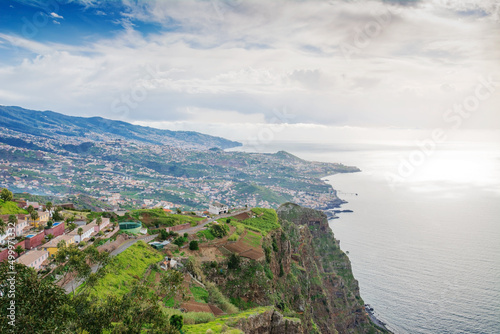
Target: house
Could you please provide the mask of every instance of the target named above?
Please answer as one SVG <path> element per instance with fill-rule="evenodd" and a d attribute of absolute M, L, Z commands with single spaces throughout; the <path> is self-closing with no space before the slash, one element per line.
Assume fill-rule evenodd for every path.
<path fill-rule="evenodd" d="M 223 213 L 227 213 L 228 211 L 228 206 L 222 204 L 218 202 L 215 202 L 209 205 L 209 213 L 217 215 L 219 215 Z"/>
<path fill-rule="evenodd" d="M 41 268 L 42 263 L 49 258 L 49 252 L 44 250 L 34 250 L 28 252 L 17 259 L 17 262 L 33 268 L 37 270 Z"/>
<path fill-rule="evenodd" d="M 73 236 L 76 243 L 78 243 L 87 239 L 95 232 L 95 227 L 97 226 L 93 223 L 86 225 L 77 228 L 68 234 Z M 82 231 L 81 237 L 78 233 L 78 229 L 82 228 L 83 232 Z"/>
<path fill-rule="evenodd" d="M 38 202 L 34 202 L 26 201 L 26 204 L 25 209 L 29 207 L 30 206 L 31 206 L 36 210 L 38 210 L 40 208 L 40 204 Z"/>
<path fill-rule="evenodd" d="M 16 236 L 22 236 L 23 234 L 23 230 L 29 226 L 28 219 L 28 215 L 22 214 L 18 214 L 16 215 L 15 215 L 17 219 L 17 223 L 14 228 L 14 231 L 13 231 Z M 8 220 L 10 215 L 0 215 L 0 216 L 7 225 Z M 2 235 L 2 237 L 0 237 L 0 240 L 7 237 L 6 235 Z M 7 226 L 7 227 L 7 229 L 13 227 Z"/>
<path fill-rule="evenodd" d="M 97 232 L 101 231 L 107 228 L 110 224 L 110 218 L 104 218 L 103 216 L 100 226 L 97 224 L 97 220 L 95 219 L 93 220 L 91 224 L 94 224 L 94 231 Z"/>
<path fill-rule="evenodd" d="M 42 246 L 42 249 L 49 252 L 49 256 L 53 256 L 57 253 L 58 249 L 58 244 L 62 241 L 64 241 L 66 245 L 69 245 L 75 243 L 74 236 L 68 235 L 61 235 L 55 238 L 54 238 Z"/>
<path fill-rule="evenodd" d="M 37 211 L 38 215 L 38 218 L 35 220 L 31 219 L 31 215 L 27 215 L 28 222 L 33 226 L 37 228 L 46 224 L 50 218 L 50 213 L 46 211 Z"/>

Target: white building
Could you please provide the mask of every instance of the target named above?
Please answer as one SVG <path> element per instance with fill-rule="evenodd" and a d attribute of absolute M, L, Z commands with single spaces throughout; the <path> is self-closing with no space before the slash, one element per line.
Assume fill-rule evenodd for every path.
<path fill-rule="evenodd" d="M 95 231 L 95 227 L 96 225 L 92 223 L 92 224 L 85 225 L 77 228 L 68 234 L 74 236 L 75 243 L 79 243 L 91 237 L 91 236 Z M 83 232 L 82 231 L 81 238 L 78 233 L 78 229 L 82 228 Z"/>
<path fill-rule="evenodd" d="M 217 215 L 228 212 L 228 206 L 226 206 L 218 202 L 215 202 L 209 205 L 209 213 Z"/>
<path fill-rule="evenodd" d="M 44 250 L 34 250 L 28 252 L 17 259 L 17 262 L 33 268 L 37 270 L 39 270 L 42 264 L 45 260 L 49 258 L 49 252 Z"/>

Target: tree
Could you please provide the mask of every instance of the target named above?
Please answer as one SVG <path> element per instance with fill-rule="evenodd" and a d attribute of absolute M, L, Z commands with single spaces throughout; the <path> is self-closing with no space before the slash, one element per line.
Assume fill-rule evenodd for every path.
<path fill-rule="evenodd" d="M 53 222 L 54 221 L 50 220 L 47 222 L 47 228 L 51 228 L 53 226 Z"/>
<path fill-rule="evenodd" d="M 199 250 L 199 248 L 198 241 L 194 240 L 190 242 L 189 247 L 190 250 Z"/>
<path fill-rule="evenodd" d="M 80 243 L 82 240 L 83 228 L 79 227 L 81 228 L 78 228 L 77 232 L 80 238 L 79 239 Z"/>
<path fill-rule="evenodd" d="M 60 221 L 64 220 L 64 218 L 61 213 L 62 209 L 61 207 L 56 207 L 54 212 L 52 216 L 52 217 L 54 220 L 55 221 Z"/>
<path fill-rule="evenodd" d="M 103 221 L 103 220 L 101 216 L 99 216 L 96 221 L 97 226 L 99 227 L 99 232 L 100 230 L 101 225 Z"/>
<path fill-rule="evenodd" d="M 232 253 L 228 261 L 228 268 L 231 269 L 239 269 L 240 267 L 241 260 L 240 256 L 234 253 Z"/>
<path fill-rule="evenodd" d="M 179 330 L 181 330 L 183 326 L 183 316 L 181 315 L 175 315 L 175 314 L 171 316 L 169 321 L 170 323 L 170 325 Z"/>
<path fill-rule="evenodd" d="M 3 218 L 0 217 L 0 235 L 1 235 L 5 234 L 7 225 L 3 219 Z"/>
<path fill-rule="evenodd" d="M 32 220 L 32 221 L 36 221 L 39 217 L 38 212 L 33 210 L 30 214 L 30 216 Z"/>
<path fill-rule="evenodd" d="M 12 214 L 10 215 L 9 215 L 8 219 L 8 223 L 15 226 L 18 224 L 18 220 L 16 216 L 17 215 Z"/>
<path fill-rule="evenodd" d="M 50 212 L 53 206 L 52 201 L 51 203 L 50 201 L 46 203 L 46 209 Z"/>
<path fill-rule="evenodd" d="M 28 213 L 30 214 L 35 210 L 33 206 L 31 205 L 29 205 L 27 209 Z"/>
<path fill-rule="evenodd" d="M 183 234 L 184 238 L 187 239 L 189 235 L 187 232 Z"/>
<path fill-rule="evenodd" d="M 14 250 L 14 253 L 15 251 L 18 255 L 19 257 L 20 255 L 20 254 L 24 252 L 25 250 L 22 246 L 18 245 Z"/>
<path fill-rule="evenodd" d="M 8 272 L 16 272 L 15 279 L 15 327 L 14 332 L 18 334 L 26 334 L 37 333 L 41 334 L 62 333 L 70 332 L 63 330 L 70 319 L 74 318 L 73 310 L 69 307 L 70 299 L 65 293 L 63 289 L 48 280 L 43 280 L 39 278 L 35 270 L 18 263 L 14 264 L 14 270 L 10 269 L 8 261 L 3 261 L 0 265 L 0 282 L 5 282 L 13 276 Z M 0 333 L 12 333 L 13 327 L 8 324 L 10 312 L 7 307 L 12 299 L 7 293 L 2 293 L 0 299 Z"/>
<path fill-rule="evenodd" d="M 183 213 L 182 212 L 180 208 L 176 208 L 176 212 L 179 214 Z"/>
<path fill-rule="evenodd" d="M 179 237 L 177 238 L 172 242 L 176 245 L 180 247 L 182 247 L 186 240 L 182 237 Z"/>
<path fill-rule="evenodd" d="M 3 201 L 8 202 L 6 201 L 11 201 L 13 198 L 13 193 L 6 188 L 3 188 L 1 192 L 0 193 L 0 197 Z"/>
<path fill-rule="evenodd" d="M 227 225 L 223 224 L 214 224 L 210 227 L 210 231 L 215 237 L 220 238 L 222 238 L 228 234 L 229 227 Z"/>
<path fill-rule="evenodd" d="M 48 234 L 47 237 L 49 241 L 53 239 L 55 236 L 52 234 Z"/>
<path fill-rule="evenodd" d="M 182 273 L 178 271 L 174 270 L 169 270 L 163 274 L 161 279 L 159 288 L 160 288 L 161 295 L 164 295 L 166 300 L 173 298 L 180 295 L 182 299 L 186 299 L 186 291 L 183 285 L 184 277 Z"/>

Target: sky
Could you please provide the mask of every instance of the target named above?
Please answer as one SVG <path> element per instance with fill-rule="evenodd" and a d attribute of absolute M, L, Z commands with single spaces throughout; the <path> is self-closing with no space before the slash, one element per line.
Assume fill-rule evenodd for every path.
<path fill-rule="evenodd" d="M 256 132 L 255 136 L 268 137 L 286 129 L 291 136 L 303 130 L 311 135 L 336 129 L 354 128 L 361 137 L 364 129 L 376 129 L 383 138 L 386 129 L 477 129 L 487 131 L 500 130 L 500 0 L 465 0 L 363 1 L 359 0 L 293 1 L 209 0 L 205 1 L 69 0 L 1 0 L 0 5 L 0 104 L 81 116 L 98 116 L 162 128 L 192 130 L 235 138 L 245 129 L 256 131 L 266 125 L 270 133 Z"/>

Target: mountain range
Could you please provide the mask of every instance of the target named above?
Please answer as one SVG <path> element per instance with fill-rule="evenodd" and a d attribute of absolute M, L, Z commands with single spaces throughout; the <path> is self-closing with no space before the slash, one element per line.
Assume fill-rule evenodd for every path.
<path fill-rule="evenodd" d="M 51 111 L 39 111 L 26 109 L 15 106 L 0 106 L 0 127 L 12 131 L 30 135 L 55 139 L 61 137 L 80 138 L 84 141 L 97 141 L 113 139 L 121 139 L 158 145 L 167 145 L 185 148 L 193 148 L 206 149 L 214 147 L 223 149 L 241 146 L 241 143 L 192 131 L 175 131 L 165 130 L 131 124 L 126 122 L 98 117 L 80 117 L 70 116 Z"/>

